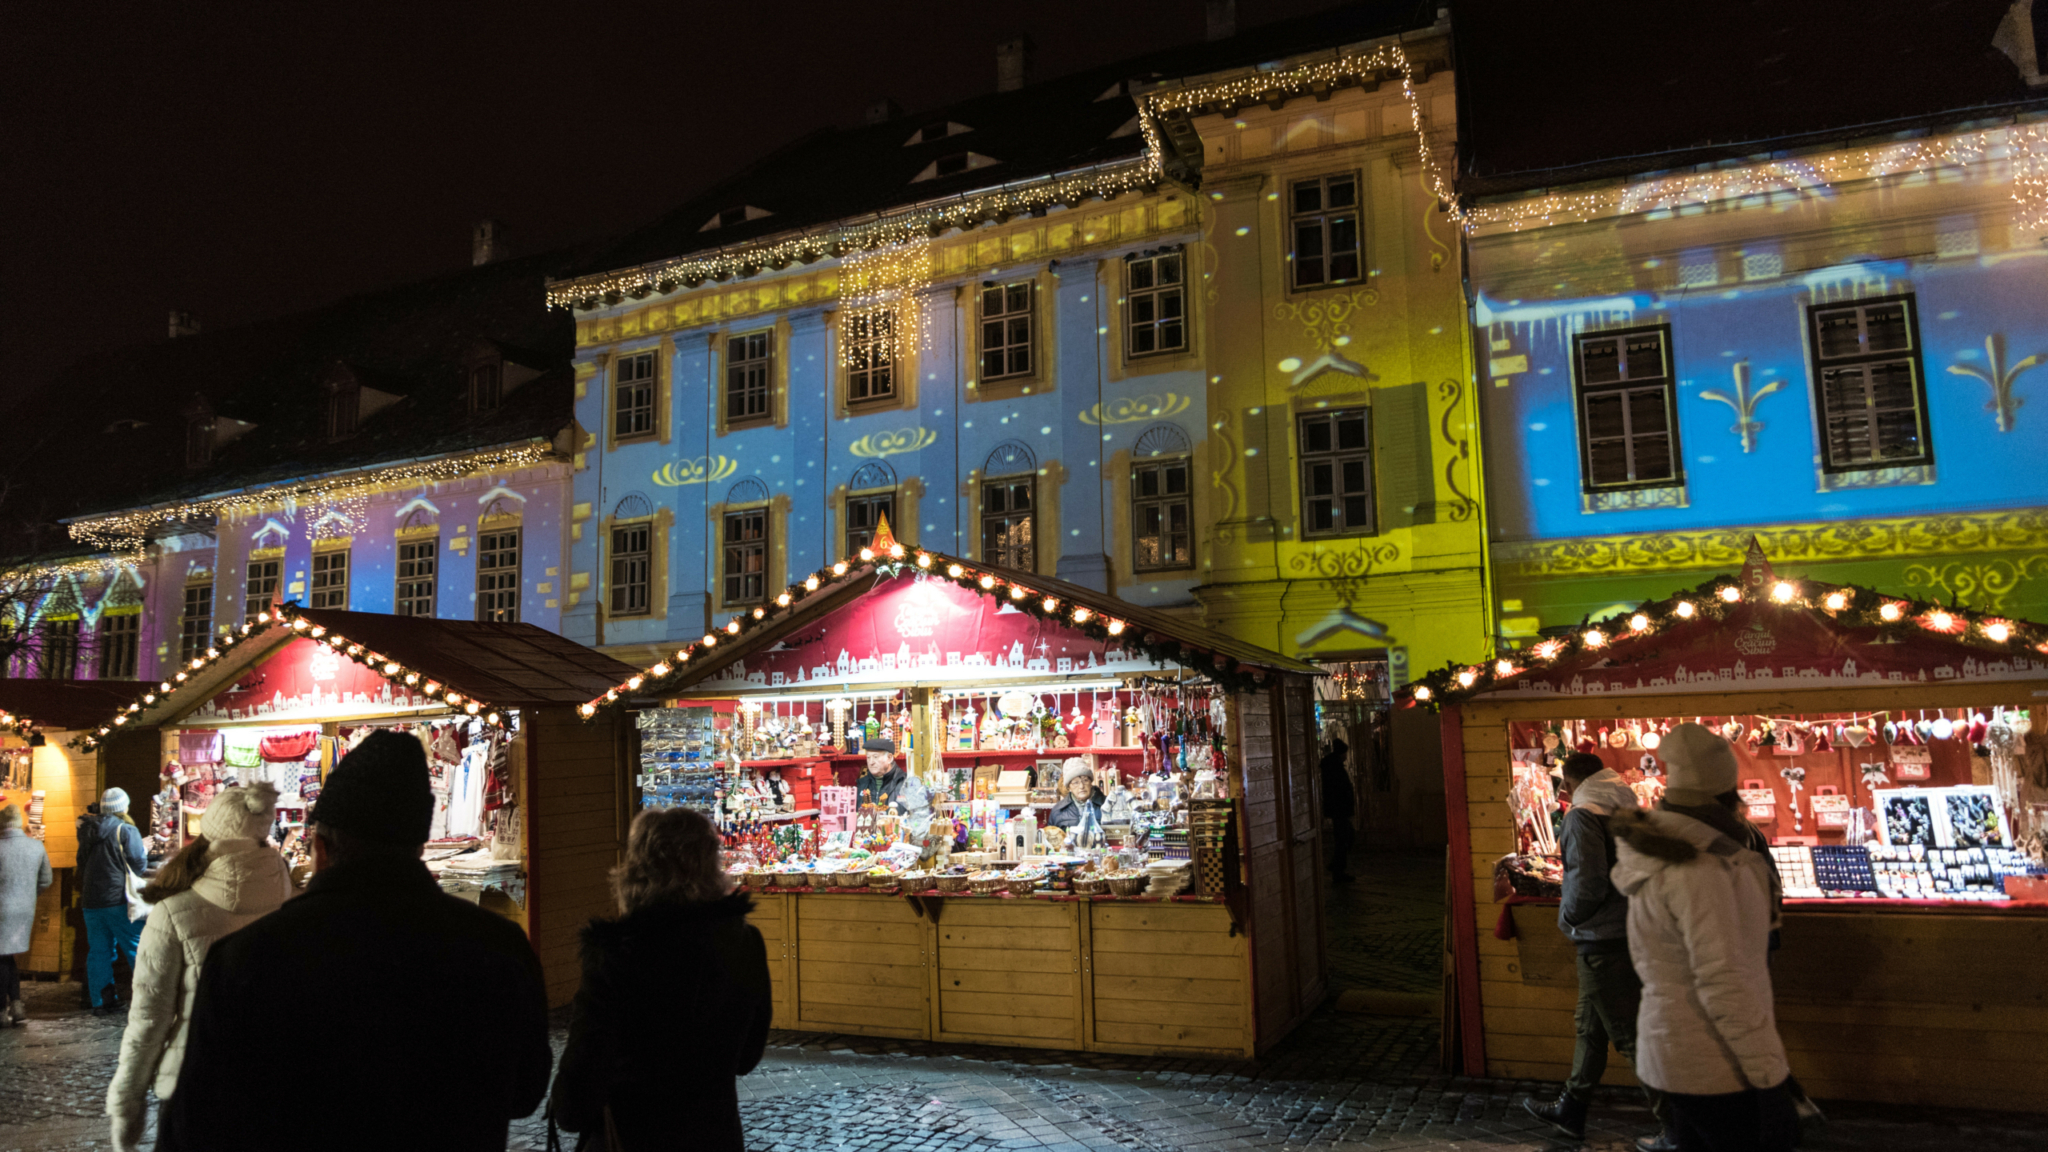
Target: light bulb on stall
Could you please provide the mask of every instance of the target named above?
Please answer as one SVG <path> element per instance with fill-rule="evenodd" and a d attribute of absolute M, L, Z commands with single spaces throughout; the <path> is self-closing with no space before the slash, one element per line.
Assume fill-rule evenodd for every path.
<path fill-rule="evenodd" d="M 832 572 L 835 577 L 839 577 L 844 576 L 848 569 L 847 562 L 841 561 L 834 564 Z"/>
<path fill-rule="evenodd" d="M 627 688 L 635 691 L 639 690 L 644 682 L 644 678 L 637 675 L 629 678 L 626 682 Z"/>
<path fill-rule="evenodd" d="M 1413 695 L 1414 699 L 1420 702 L 1426 702 L 1431 698 L 1432 694 L 1431 689 L 1426 685 L 1418 685 L 1413 691 Z"/>
<path fill-rule="evenodd" d="M 1738 602 L 1742 595 L 1738 587 L 1731 585 L 1720 588 L 1719 595 L 1724 602 L 1733 603 Z"/>
<path fill-rule="evenodd" d="M 1797 587 L 1789 581 L 1779 581 L 1772 586 L 1771 597 L 1777 603 L 1789 603 L 1797 596 Z"/>
<path fill-rule="evenodd" d="M 872 549 L 864 547 L 859 552 L 859 558 L 864 562 L 872 561 L 876 556 Z"/>
<path fill-rule="evenodd" d="M 947 572 L 948 576 L 955 579 L 961 578 L 964 573 L 964 568 L 957 563 L 949 565 Z"/>
<path fill-rule="evenodd" d="M 792 601 L 791 594 L 786 591 L 778 595 L 776 603 L 778 607 L 787 608 Z"/>
<path fill-rule="evenodd" d="M 1477 676 L 1476 670 L 1469 668 L 1460 671 L 1455 678 L 1461 687 L 1469 688 L 1476 682 Z"/>
<path fill-rule="evenodd" d="M 2010 626 L 2003 622 L 1992 622 L 1984 625 L 1983 630 L 1986 637 L 1996 643 L 2005 643 L 2011 638 L 2011 631 Z"/>
<path fill-rule="evenodd" d="M 1824 599 L 1824 605 L 1828 611 L 1837 612 L 1844 610 L 1847 606 L 1848 600 L 1846 594 L 1840 591 L 1835 591 L 1828 594 Z"/>
<path fill-rule="evenodd" d="M 1880 607 L 1879 612 L 1881 619 L 1887 622 L 1896 622 L 1901 618 L 1903 611 L 1900 605 L 1896 602 L 1887 602 Z"/>
<path fill-rule="evenodd" d="M 1511 662 L 1505 659 L 1496 661 L 1495 671 L 1498 676 L 1505 677 L 1514 674 L 1514 668 Z"/>
<path fill-rule="evenodd" d="M 1696 614 L 1696 608 L 1690 601 L 1678 601 L 1673 608 L 1674 614 L 1682 619 L 1690 619 Z"/>
<path fill-rule="evenodd" d="M 807 592 L 815 592 L 818 588 L 820 583 L 817 575 L 813 575 L 806 578 L 803 586 Z"/>
<path fill-rule="evenodd" d="M 980 586 L 985 590 L 991 590 L 995 587 L 996 579 L 993 575 L 985 574 L 980 577 L 979 582 Z"/>
<path fill-rule="evenodd" d="M 1651 626 L 1651 622 L 1648 616 L 1638 612 L 1632 616 L 1628 622 L 1631 630 L 1638 633 L 1648 631 Z"/>
<path fill-rule="evenodd" d="M 583 717 L 588 718 L 594 716 L 597 709 L 596 705 L 592 703 L 586 703 L 579 706 L 579 712 Z"/>

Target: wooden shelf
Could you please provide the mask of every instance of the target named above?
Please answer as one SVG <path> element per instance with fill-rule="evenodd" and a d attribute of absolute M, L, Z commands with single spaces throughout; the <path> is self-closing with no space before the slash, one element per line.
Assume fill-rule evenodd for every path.
<path fill-rule="evenodd" d="M 943 755 L 947 757 L 1025 757 L 1049 759 L 1063 759 L 1067 757 L 1087 754 L 1108 755 L 1141 755 L 1147 750 L 1142 747 L 1102 746 L 1039 750 L 965 750 L 945 749 Z"/>

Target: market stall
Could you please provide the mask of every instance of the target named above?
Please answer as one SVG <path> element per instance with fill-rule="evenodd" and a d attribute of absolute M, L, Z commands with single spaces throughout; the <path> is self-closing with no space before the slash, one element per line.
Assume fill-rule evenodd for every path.
<path fill-rule="evenodd" d="M 1735 748 L 1749 817 L 1767 832 L 1786 893 L 1782 947 L 1772 962 L 1778 1019 L 1794 1070 L 1813 1096 L 2048 1111 L 2048 968 L 2048 881 L 2042 858 L 2048 820 L 2048 627 L 1857 588 L 1778 578 L 1754 552 L 1745 571 L 1472 667 L 1439 671 L 1412 689 L 1408 703 L 1441 708 L 1452 823 L 1456 1043 L 1468 1074 L 1562 1080 L 1571 1060 L 1576 982 L 1571 948 L 1555 927 L 1555 820 L 1563 801 L 1552 775 L 1565 754 L 1590 750 L 1627 779 L 1645 804 L 1662 796 L 1661 735 L 1678 722 L 1706 723 Z M 1629 1083 L 1624 1062 L 1613 1062 L 1610 1079 Z"/>
<path fill-rule="evenodd" d="M 56 978 L 76 969 L 83 980 L 82 920 L 75 905 L 76 820 L 98 798 L 102 787 L 97 758 L 68 745 L 76 735 L 139 698 L 147 688 L 142 682 L 115 680 L 0 679 L 0 804 L 13 803 L 22 808 L 24 833 L 42 841 L 54 871 L 54 883 L 39 895 L 29 951 L 21 964 L 24 974 Z"/>
<path fill-rule="evenodd" d="M 577 933 L 586 920 L 612 911 L 605 876 L 623 844 L 628 811 L 624 775 L 630 733 L 623 719 L 583 724 L 575 706 L 631 670 L 623 664 L 532 625 L 482 623 L 286 607 L 228 638 L 81 737 L 81 745 L 106 748 L 110 777 L 122 777 L 153 860 L 167 858 L 197 833 L 199 817 L 220 787 L 270 781 L 280 795 L 274 838 L 302 881 L 310 862 L 304 824 L 326 776 L 347 751 L 377 728 L 398 729 L 418 737 L 426 749 L 437 804 L 425 860 L 445 890 L 505 916 L 526 930 L 542 960 L 552 1003 L 565 1003 L 578 983 Z"/>
<path fill-rule="evenodd" d="M 1128 1052 L 1251 1055 L 1281 1038 L 1321 997 L 1325 983 L 1311 666 L 1085 588 L 902 546 L 883 533 L 870 549 L 804 579 L 584 706 L 594 719 L 640 708 L 642 801 L 703 808 L 726 829 L 730 866 L 757 893 L 754 920 L 770 941 L 778 1027 L 954 1041 Z"/>

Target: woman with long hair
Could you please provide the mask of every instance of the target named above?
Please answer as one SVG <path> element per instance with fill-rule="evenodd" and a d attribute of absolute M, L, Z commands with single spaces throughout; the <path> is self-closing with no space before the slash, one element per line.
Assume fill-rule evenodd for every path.
<path fill-rule="evenodd" d="M 569 1037 L 554 1083 L 549 1114 L 552 1123 L 581 1135 L 577 1152 L 632 1152 L 683 1147 L 708 1152 L 744 1152 L 735 1079 L 755 1068 L 763 1053 L 773 1003 L 763 937 L 745 918 L 753 904 L 743 892 L 735 892 L 721 865 L 719 835 L 707 817 L 685 808 L 642 811 L 632 824 L 624 859 L 610 874 L 620 918 L 594 921 L 583 932 L 581 986 L 575 998 Z"/>
<path fill-rule="evenodd" d="M 142 893 L 153 906 L 138 949 L 133 997 L 117 1070 L 107 1093 L 106 1112 L 111 1119 L 113 1144 L 123 1152 L 133 1152 L 143 1135 L 146 1090 L 153 1086 L 161 1102 L 171 1099 L 183 1058 L 187 1028 L 205 954 L 216 940 L 277 909 L 291 892 L 288 867 L 282 856 L 265 842 L 273 819 L 278 790 L 268 783 L 224 789 L 213 797 L 201 819 L 201 834 L 163 865 Z"/>

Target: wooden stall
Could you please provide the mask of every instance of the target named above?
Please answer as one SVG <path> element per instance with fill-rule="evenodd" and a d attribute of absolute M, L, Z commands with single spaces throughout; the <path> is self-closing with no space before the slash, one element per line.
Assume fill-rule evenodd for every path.
<path fill-rule="evenodd" d="M 316 800 L 312 790 L 364 729 L 400 726 L 435 746 L 436 838 L 426 854 L 444 889 L 520 923 L 541 958 L 552 1005 L 567 1003 L 580 980 L 578 934 L 588 919 L 613 913 L 606 877 L 622 851 L 630 810 L 626 783 L 631 720 L 614 715 L 586 723 L 576 706 L 631 671 L 628 666 L 530 624 L 485 623 L 298 608 L 289 604 L 220 642 L 172 679 L 144 688 L 141 698 L 106 714 L 78 743 L 102 751 L 107 775 L 129 791 L 155 856 L 169 855 L 191 831 L 214 782 L 286 773 L 279 817 L 288 841 Z M 233 749 L 260 747 L 263 764 L 236 766 Z M 204 760 L 225 746 L 227 761 Z"/>
<path fill-rule="evenodd" d="M 0 679 L 0 803 L 14 803 L 22 808 L 26 833 L 41 840 L 54 870 L 54 884 L 39 895 L 28 954 L 20 963 L 25 975 L 58 979 L 76 970 L 83 979 L 82 918 L 76 899 L 76 820 L 105 788 L 97 758 L 70 745 L 79 734 L 142 696 L 147 687 L 138 681 Z"/>
<path fill-rule="evenodd" d="M 1725 578 L 1477 667 L 1445 669 L 1414 690 L 1409 702 L 1441 706 L 1453 855 L 1454 1042 L 1468 1074 L 1561 1081 L 1571 1061 L 1576 983 L 1572 948 L 1556 928 L 1556 900 L 1506 895 L 1525 876 L 1516 866 L 1539 856 L 1549 764 L 1574 749 L 1596 750 L 1649 800 L 1662 793 L 1658 735 L 1674 721 L 1704 722 L 1732 738 L 1752 816 L 1767 833 L 1787 890 L 1781 948 L 1772 959 L 1778 1022 L 1794 1071 L 1814 1097 L 2048 1111 L 2048 978 L 2039 960 L 2048 946 L 2048 881 L 2040 877 L 2043 834 L 2048 831 L 2048 735 L 2039 718 L 2048 696 L 2048 628 L 1860 589 L 1778 578 L 1755 556 L 1740 578 Z M 1610 1082 L 1633 1083 L 1625 1061 L 1610 1062 Z"/>
<path fill-rule="evenodd" d="M 1198 726 L 1220 737 L 1215 807 L 1228 831 L 1214 866 L 1215 888 L 1167 895 L 1078 894 L 1055 883 L 1027 894 L 942 893 L 917 870 L 899 891 L 805 887 L 789 876 L 762 885 L 753 918 L 769 943 L 778 1027 L 969 1043 L 1140 1053 L 1251 1056 L 1276 1042 L 1321 1001 L 1326 985 L 1312 666 L 1086 588 L 894 544 L 884 536 L 872 550 L 768 594 L 763 605 L 617 686 L 583 710 L 598 717 L 632 706 L 659 732 L 660 710 L 710 700 L 824 729 L 818 758 L 858 770 L 821 707 L 837 699 L 866 700 L 911 736 L 899 758 L 932 785 L 940 813 L 967 811 L 972 801 L 943 799 L 975 766 L 994 772 L 1042 757 L 1086 756 L 1124 781 L 1172 775 L 1175 741 Z M 1055 701 L 1059 743 L 1036 750 L 977 746 L 971 723 L 991 696 L 1015 692 Z M 641 777 L 649 804 L 675 803 L 658 760 L 649 752 Z M 1143 691 L 1171 693 L 1170 721 L 1133 720 Z M 707 762 L 729 788 L 757 763 L 736 754 Z"/>

